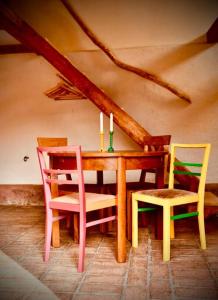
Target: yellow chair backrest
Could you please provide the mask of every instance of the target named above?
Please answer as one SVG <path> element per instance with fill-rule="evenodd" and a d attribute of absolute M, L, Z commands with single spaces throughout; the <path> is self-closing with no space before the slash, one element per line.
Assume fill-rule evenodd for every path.
<path fill-rule="evenodd" d="M 171 146 L 171 159 L 170 163 L 169 184 L 169 188 L 173 188 L 174 186 L 174 180 L 175 182 L 174 175 L 176 174 L 184 176 L 198 176 L 199 178 L 198 195 L 199 193 L 200 198 L 203 198 L 204 194 L 206 178 L 208 163 L 211 146 L 211 144 L 177 144 L 173 143 Z M 182 148 L 195 149 L 202 149 L 204 152 L 202 161 L 196 163 L 188 162 L 182 162 L 177 160 L 176 158 L 177 154 L 177 150 Z M 189 171 L 186 167 L 198 168 L 197 171 Z"/>

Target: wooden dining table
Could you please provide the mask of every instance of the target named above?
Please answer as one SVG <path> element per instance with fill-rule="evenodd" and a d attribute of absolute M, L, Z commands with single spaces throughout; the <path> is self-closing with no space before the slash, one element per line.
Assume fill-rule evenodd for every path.
<path fill-rule="evenodd" d="M 156 169 L 157 173 L 157 188 L 163 188 L 164 184 L 164 158 L 167 153 L 166 151 L 147 152 L 141 151 L 121 150 L 123 151 L 115 151 L 111 153 L 107 152 L 93 151 L 82 151 L 82 158 L 83 170 L 94 170 L 98 172 L 98 179 L 102 185 L 102 172 L 106 170 L 112 171 L 116 171 L 117 191 L 117 261 L 121 263 L 126 261 L 126 171 L 129 170 L 151 169 Z M 52 167 L 56 169 L 74 169 L 76 162 L 74 153 L 62 153 L 50 153 L 50 163 Z M 59 223 L 56 221 L 53 225 L 52 242 L 54 247 L 59 247 L 60 243 L 59 236 Z M 57 187 L 54 186 L 52 190 L 53 196 L 57 196 Z"/>

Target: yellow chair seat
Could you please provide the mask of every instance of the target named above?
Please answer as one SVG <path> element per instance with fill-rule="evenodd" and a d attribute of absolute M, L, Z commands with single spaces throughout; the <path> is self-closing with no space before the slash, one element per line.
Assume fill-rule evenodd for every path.
<path fill-rule="evenodd" d="M 137 196 L 139 201 L 143 201 L 145 199 L 144 196 L 146 196 L 146 202 L 149 203 L 155 204 L 160 205 L 162 206 L 167 204 L 172 205 L 180 205 L 186 203 L 190 203 L 198 201 L 198 194 L 190 191 L 175 189 L 156 189 L 152 190 L 145 190 L 139 191 L 137 192 Z"/>

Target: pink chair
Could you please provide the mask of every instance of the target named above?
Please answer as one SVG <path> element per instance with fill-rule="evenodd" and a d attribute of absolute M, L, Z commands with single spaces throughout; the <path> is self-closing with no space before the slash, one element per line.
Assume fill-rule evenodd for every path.
<path fill-rule="evenodd" d="M 112 216 L 88 222 L 86 220 L 86 212 L 111 207 L 116 205 L 116 198 L 114 195 L 91 193 L 85 193 L 83 172 L 82 167 L 81 150 L 81 146 L 67 146 L 63 147 L 37 147 L 37 151 L 40 165 L 44 189 L 46 212 L 45 235 L 45 252 L 44 261 L 48 262 L 51 242 L 52 223 L 58 220 L 60 220 L 66 217 L 68 212 L 79 212 L 79 232 L 80 230 L 79 239 L 79 255 L 78 272 L 83 272 L 84 270 L 85 247 L 86 235 L 86 228 L 99 224 L 111 221 L 116 219 L 116 216 Z M 45 155 L 49 153 L 56 153 L 58 152 L 70 152 L 75 153 L 77 166 L 75 170 L 57 170 L 49 168 L 46 165 Z M 73 185 L 78 184 L 78 192 L 74 192 L 65 195 L 52 198 L 51 187 L 52 184 L 60 185 L 65 184 Z M 60 213 L 58 217 L 53 217 L 53 209 L 58 210 Z M 67 174 L 71 174 L 71 179 L 59 178 L 62 175 L 66 176 Z"/>

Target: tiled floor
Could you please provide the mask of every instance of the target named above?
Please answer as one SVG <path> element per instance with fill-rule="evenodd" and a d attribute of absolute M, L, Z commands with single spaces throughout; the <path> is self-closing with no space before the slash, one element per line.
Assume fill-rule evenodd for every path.
<path fill-rule="evenodd" d="M 192 299 L 218 299 L 218 217 L 213 217 L 206 221 L 207 245 L 207 250 L 203 251 L 199 248 L 197 221 L 188 219 L 176 222 L 176 239 L 171 242 L 171 261 L 167 263 L 162 263 L 162 242 L 154 239 L 153 234 L 153 227 L 140 229 L 140 241 L 138 250 L 132 250 L 130 243 L 127 242 L 128 259 L 126 263 L 118 264 L 115 258 L 116 239 L 114 233 L 102 235 L 96 231 L 89 231 L 87 238 L 85 273 L 79 274 L 76 269 L 77 265 L 78 245 L 74 243 L 68 231 L 63 224 L 61 231 L 61 248 L 52 248 L 49 262 L 46 265 L 43 261 L 44 225 L 44 211 L 42 207 L 27 207 L 1 206 L 0 213 L 0 249 L 20 265 L 31 273 L 54 292 L 58 298 L 63 299 L 89 300 L 96 299 L 110 300 L 153 299 L 173 299 L 177 300 Z M 7 290 L 7 284 L 0 286 L 0 299 L 41 299 L 40 294 L 30 297 L 19 285 L 19 279 L 14 275 L 14 280 L 17 285 L 17 292 Z M 4 271 L 0 270 L 0 279 L 4 282 L 11 279 L 4 278 Z"/>

